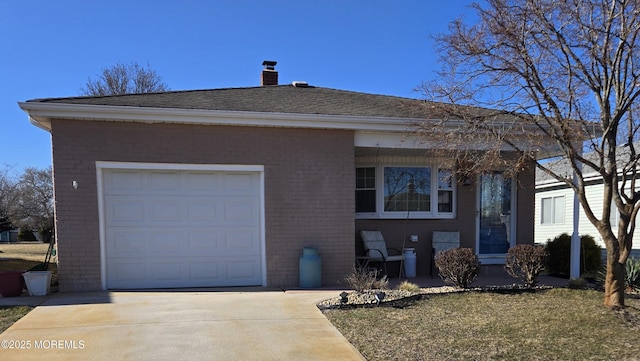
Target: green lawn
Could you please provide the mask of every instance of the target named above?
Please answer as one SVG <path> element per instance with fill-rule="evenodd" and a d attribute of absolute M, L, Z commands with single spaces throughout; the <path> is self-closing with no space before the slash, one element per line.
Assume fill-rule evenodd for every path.
<path fill-rule="evenodd" d="M 520 360 L 585 360 L 640 359 L 640 299 L 636 296 L 628 296 L 626 310 L 615 312 L 602 306 L 603 296 L 600 291 L 559 289 L 554 289 L 510 294 L 483 292 L 471 292 L 431 295 L 406 308 L 381 307 L 323 311 L 325 315 L 368 360 L 493 360 L 497 359 Z"/>

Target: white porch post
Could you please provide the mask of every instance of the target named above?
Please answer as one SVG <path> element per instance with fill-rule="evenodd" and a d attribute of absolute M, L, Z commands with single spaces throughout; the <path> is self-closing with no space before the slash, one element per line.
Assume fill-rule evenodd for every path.
<path fill-rule="evenodd" d="M 572 279 L 580 277 L 580 257 L 581 245 L 579 231 L 579 213 L 580 205 L 577 193 L 574 191 L 573 208 L 573 231 L 571 240 L 570 255 L 570 278 Z M 575 170 L 573 176 L 573 181 L 574 185 L 578 186 L 578 178 Z M 578 162 L 577 166 L 581 171 L 582 164 Z M 579 155 L 581 155 L 583 151 L 579 150 Z"/>

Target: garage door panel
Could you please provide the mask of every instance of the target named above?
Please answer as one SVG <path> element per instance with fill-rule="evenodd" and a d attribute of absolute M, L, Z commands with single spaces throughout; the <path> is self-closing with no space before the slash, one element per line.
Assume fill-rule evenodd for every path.
<path fill-rule="evenodd" d="M 157 281 L 161 282 L 164 281 L 178 281 L 183 280 L 184 276 L 182 270 L 183 263 L 175 260 L 161 259 L 154 262 L 147 263 L 147 271 L 149 275 L 149 278 L 152 282 Z"/>
<path fill-rule="evenodd" d="M 251 222 L 255 220 L 256 216 L 255 211 L 256 203 L 251 199 L 232 198 L 225 200 L 224 207 L 224 221 L 246 221 Z"/>
<path fill-rule="evenodd" d="M 132 170 L 120 171 L 105 170 L 103 181 L 105 216 L 107 279 L 107 288 L 146 288 L 262 285 L 262 266 L 260 226 L 260 173 L 240 172 L 157 171 Z"/>
<path fill-rule="evenodd" d="M 146 237 L 144 229 L 121 229 L 112 229 L 107 236 L 107 253 L 114 256 L 129 255 L 134 257 L 138 257 L 144 253 L 146 249 Z"/>
<path fill-rule="evenodd" d="M 224 263 L 218 263 L 212 266 L 213 262 L 211 261 L 191 261 L 189 264 L 190 276 L 192 279 L 200 281 L 215 280 L 219 282 L 223 279 L 224 271 Z"/>
<path fill-rule="evenodd" d="M 143 174 L 137 171 L 127 170 L 113 170 L 104 176 L 104 188 L 113 194 L 121 193 L 130 193 L 139 191 L 144 189 Z"/>
<path fill-rule="evenodd" d="M 108 275 L 110 279 L 118 281 L 113 286 L 119 287 L 123 287 L 124 284 L 131 283 L 138 283 L 143 282 L 146 278 L 146 265 L 137 262 L 133 263 L 124 261 L 114 260 L 113 266 L 109 268 Z"/>
<path fill-rule="evenodd" d="M 187 203 L 186 210 L 186 216 L 188 222 L 200 222 L 202 221 L 207 222 L 216 221 L 218 213 L 215 200 L 194 200 Z"/>
<path fill-rule="evenodd" d="M 180 173 L 176 171 L 152 171 L 147 173 L 146 182 L 147 190 L 151 191 L 158 190 L 165 190 L 172 191 L 180 187 Z"/>
<path fill-rule="evenodd" d="M 229 261 L 226 266 L 228 278 L 232 279 L 239 280 L 253 279 L 259 275 L 259 270 L 256 266 L 255 259 L 251 258 L 240 258 L 233 261 Z"/>
<path fill-rule="evenodd" d="M 220 174 L 212 173 L 204 173 L 200 172 L 196 173 L 190 172 L 186 172 L 184 178 L 185 186 L 185 190 L 189 192 L 193 192 L 199 194 L 212 194 L 219 193 L 218 189 L 222 188 L 222 178 Z"/>
<path fill-rule="evenodd" d="M 145 206 L 143 199 L 126 199 L 122 197 L 115 197 L 105 202 L 106 214 L 106 221 L 110 223 L 115 222 L 125 222 L 129 223 L 134 222 L 139 222 L 144 220 Z"/>
<path fill-rule="evenodd" d="M 181 205 L 179 200 L 171 200 L 167 199 L 163 200 L 156 200 L 148 201 L 147 205 L 149 220 L 152 221 L 165 221 L 182 220 L 184 217 L 183 213 L 181 210 Z"/>
<path fill-rule="evenodd" d="M 231 228 L 221 234 L 221 242 L 224 248 L 225 253 L 231 255 L 255 255 L 260 254 L 259 235 L 257 231 L 243 228 Z"/>
<path fill-rule="evenodd" d="M 238 173 L 236 174 L 223 174 L 223 193 L 232 195 L 236 194 L 245 195 L 255 195 L 259 188 L 257 186 L 256 181 L 257 181 L 256 177 L 251 174 Z"/>
<path fill-rule="evenodd" d="M 190 250 L 197 254 L 199 252 L 211 252 L 209 253 L 217 252 L 219 247 L 219 238 L 216 233 L 215 228 L 213 228 L 203 231 L 192 231 L 188 233 L 188 241 L 186 245 Z"/>
<path fill-rule="evenodd" d="M 174 231 L 172 232 L 151 234 L 147 241 L 147 250 L 148 254 L 153 255 L 158 254 L 165 255 L 169 252 L 174 255 L 180 255 L 184 250 L 181 240 L 179 232 Z"/>

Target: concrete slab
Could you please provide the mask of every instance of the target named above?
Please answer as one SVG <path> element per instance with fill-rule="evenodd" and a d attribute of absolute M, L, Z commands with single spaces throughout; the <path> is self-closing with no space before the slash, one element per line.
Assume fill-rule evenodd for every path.
<path fill-rule="evenodd" d="M 0 359 L 5 360 L 265 360 L 364 360 L 362 356 L 331 324 L 314 305 L 317 301 L 336 296 L 336 290 L 313 291 L 201 292 L 185 292 L 181 290 L 165 292 L 104 292 L 52 296 L 0 335 Z"/>

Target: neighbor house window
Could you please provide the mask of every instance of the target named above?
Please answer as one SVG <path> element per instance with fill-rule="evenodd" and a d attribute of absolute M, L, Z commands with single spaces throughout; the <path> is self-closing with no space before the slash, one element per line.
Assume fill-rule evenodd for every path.
<path fill-rule="evenodd" d="M 451 169 L 426 166 L 379 165 L 374 167 L 356 167 L 356 203 L 355 207 L 357 218 L 453 218 L 455 206 L 455 184 L 454 173 Z"/>
<path fill-rule="evenodd" d="M 549 225 L 554 224 L 565 224 L 565 196 L 559 196 L 557 197 L 549 197 L 541 199 L 541 224 L 545 224 Z"/>
<path fill-rule="evenodd" d="M 376 171 L 375 167 L 363 167 L 361 168 L 356 168 L 356 189 L 355 193 L 356 205 L 356 213 L 369 213 L 376 212 Z"/>

